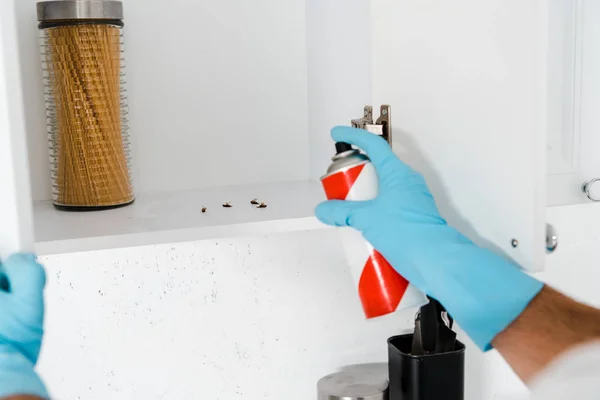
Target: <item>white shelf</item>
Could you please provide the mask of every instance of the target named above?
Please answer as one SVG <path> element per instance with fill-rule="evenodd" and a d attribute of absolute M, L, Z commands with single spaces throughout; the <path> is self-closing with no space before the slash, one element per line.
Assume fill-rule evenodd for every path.
<path fill-rule="evenodd" d="M 133 205 L 118 209 L 93 212 L 67 212 L 55 210 L 50 201 L 34 202 L 34 212 L 36 251 L 40 255 L 98 250 L 114 248 L 219 238 L 258 235 L 314 229 L 326 227 L 314 218 L 314 207 L 325 198 L 319 182 L 311 181 L 221 187 L 148 195 L 139 195 Z M 269 205 L 264 209 L 257 209 L 249 203 L 255 197 Z M 225 201 L 231 201 L 232 208 L 221 207 Z M 203 206 L 207 207 L 206 213 L 200 212 Z"/>

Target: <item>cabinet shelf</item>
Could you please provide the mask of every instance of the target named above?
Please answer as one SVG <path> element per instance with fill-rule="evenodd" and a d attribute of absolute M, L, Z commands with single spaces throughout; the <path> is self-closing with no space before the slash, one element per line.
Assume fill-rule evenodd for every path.
<path fill-rule="evenodd" d="M 40 70 L 39 38 L 33 22 L 35 10 L 29 1 L 0 1 L 0 188 L 0 257 L 13 252 L 35 250 L 40 254 L 62 253 L 255 234 L 268 234 L 319 227 L 312 208 L 324 197 L 317 179 L 326 170 L 334 149 L 328 130 L 359 116 L 364 105 L 391 104 L 394 147 L 404 161 L 423 174 L 445 219 L 476 242 L 503 253 L 530 271 L 543 267 L 545 232 L 546 137 L 548 121 L 548 81 L 558 81 L 549 69 L 548 45 L 557 48 L 552 37 L 559 36 L 542 0 L 527 2 L 435 2 L 435 8 L 427 2 L 312 0 L 207 3 L 176 0 L 170 8 L 158 0 L 126 0 L 125 9 L 126 70 L 133 181 L 138 200 L 131 207 L 87 214 L 58 212 L 52 206 L 43 79 Z M 267 209 L 252 209 L 248 201 L 257 196 L 269 204 Z M 157 34 L 157 27 L 148 21 L 178 21 Z M 224 201 L 233 201 L 233 208 L 221 208 Z M 549 94 L 557 96 L 556 87 Z"/>
<path fill-rule="evenodd" d="M 139 195 L 133 205 L 118 209 L 96 212 L 67 212 L 55 210 L 50 201 L 34 202 L 34 217 L 36 241 L 35 250 L 41 255 L 87 251 L 219 238 L 258 235 L 315 229 L 326 227 L 314 218 L 314 206 L 325 198 L 318 181 L 299 181 L 278 183 L 221 187 L 147 195 Z M 268 208 L 258 209 L 249 202 L 256 197 L 267 204 Z M 223 208 L 222 203 L 231 201 L 232 208 Z M 200 212 L 203 206 L 207 207 L 206 213 Z"/>

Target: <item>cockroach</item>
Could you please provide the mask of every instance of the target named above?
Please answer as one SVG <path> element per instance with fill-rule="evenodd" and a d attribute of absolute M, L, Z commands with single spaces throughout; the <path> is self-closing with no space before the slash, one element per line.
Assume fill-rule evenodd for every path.
<path fill-rule="evenodd" d="M 263 202 L 261 202 L 260 205 L 257 206 L 257 208 L 267 208 L 267 205 Z"/>
<path fill-rule="evenodd" d="M 250 204 L 255 205 L 259 205 L 258 198 L 254 198 L 254 199 L 250 201 Z"/>
<path fill-rule="evenodd" d="M 232 202 L 225 202 L 222 206 L 226 208 L 231 208 L 232 206 L 230 203 Z"/>

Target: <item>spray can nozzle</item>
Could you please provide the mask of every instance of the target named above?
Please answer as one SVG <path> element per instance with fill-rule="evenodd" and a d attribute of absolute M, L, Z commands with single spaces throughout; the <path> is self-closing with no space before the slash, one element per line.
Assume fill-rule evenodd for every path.
<path fill-rule="evenodd" d="M 348 143 L 344 142 L 336 142 L 335 145 L 336 150 L 336 154 L 340 154 L 344 152 L 351 151 L 353 150 L 352 145 Z"/>
<path fill-rule="evenodd" d="M 454 350 L 456 339 L 456 333 L 452 329 L 454 321 L 441 304 L 435 299 L 429 297 L 429 303 L 421 307 L 416 318 L 411 355 L 421 355 L 443 353 L 450 352 Z"/>

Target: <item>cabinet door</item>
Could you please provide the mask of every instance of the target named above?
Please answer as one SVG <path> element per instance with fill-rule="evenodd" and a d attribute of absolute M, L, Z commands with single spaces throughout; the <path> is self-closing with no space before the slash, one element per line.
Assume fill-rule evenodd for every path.
<path fill-rule="evenodd" d="M 0 257 L 4 257 L 9 253 L 17 251 L 33 251 L 33 232 L 31 214 L 31 202 L 25 133 L 23 123 L 23 107 L 21 93 L 15 23 L 14 1 L 0 1 Z"/>
<path fill-rule="evenodd" d="M 600 117 L 597 111 L 600 103 L 600 26 L 597 22 L 600 17 L 600 2 L 593 0 L 550 0 L 550 22 L 552 27 L 550 43 L 557 43 L 550 47 L 549 91 L 557 94 L 550 97 L 550 127 L 548 141 L 548 173 L 547 204 L 553 206 L 584 204 L 592 202 L 582 190 L 582 185 L 590 180 L 600 178 L 600 159 L 597 155 L 600 144 Z M 598 183 L 594 183 L 590 196 L 598 199 Z"/>
<path fill-rule="evenodd" d="M 373 94 L 375 104 L 392 104 L 393 145 L 398 154 L 424 174 L 446 219 L 476 242 L 507 255 L 529 271 L 543 268 L 545 230 L 544 212 L 545 174 L 547 47 L 547 9 L 543 0 L 465 0 L 461 1 L 431 0 L 418 1 L 374 0 L 372 4 Z"/>

